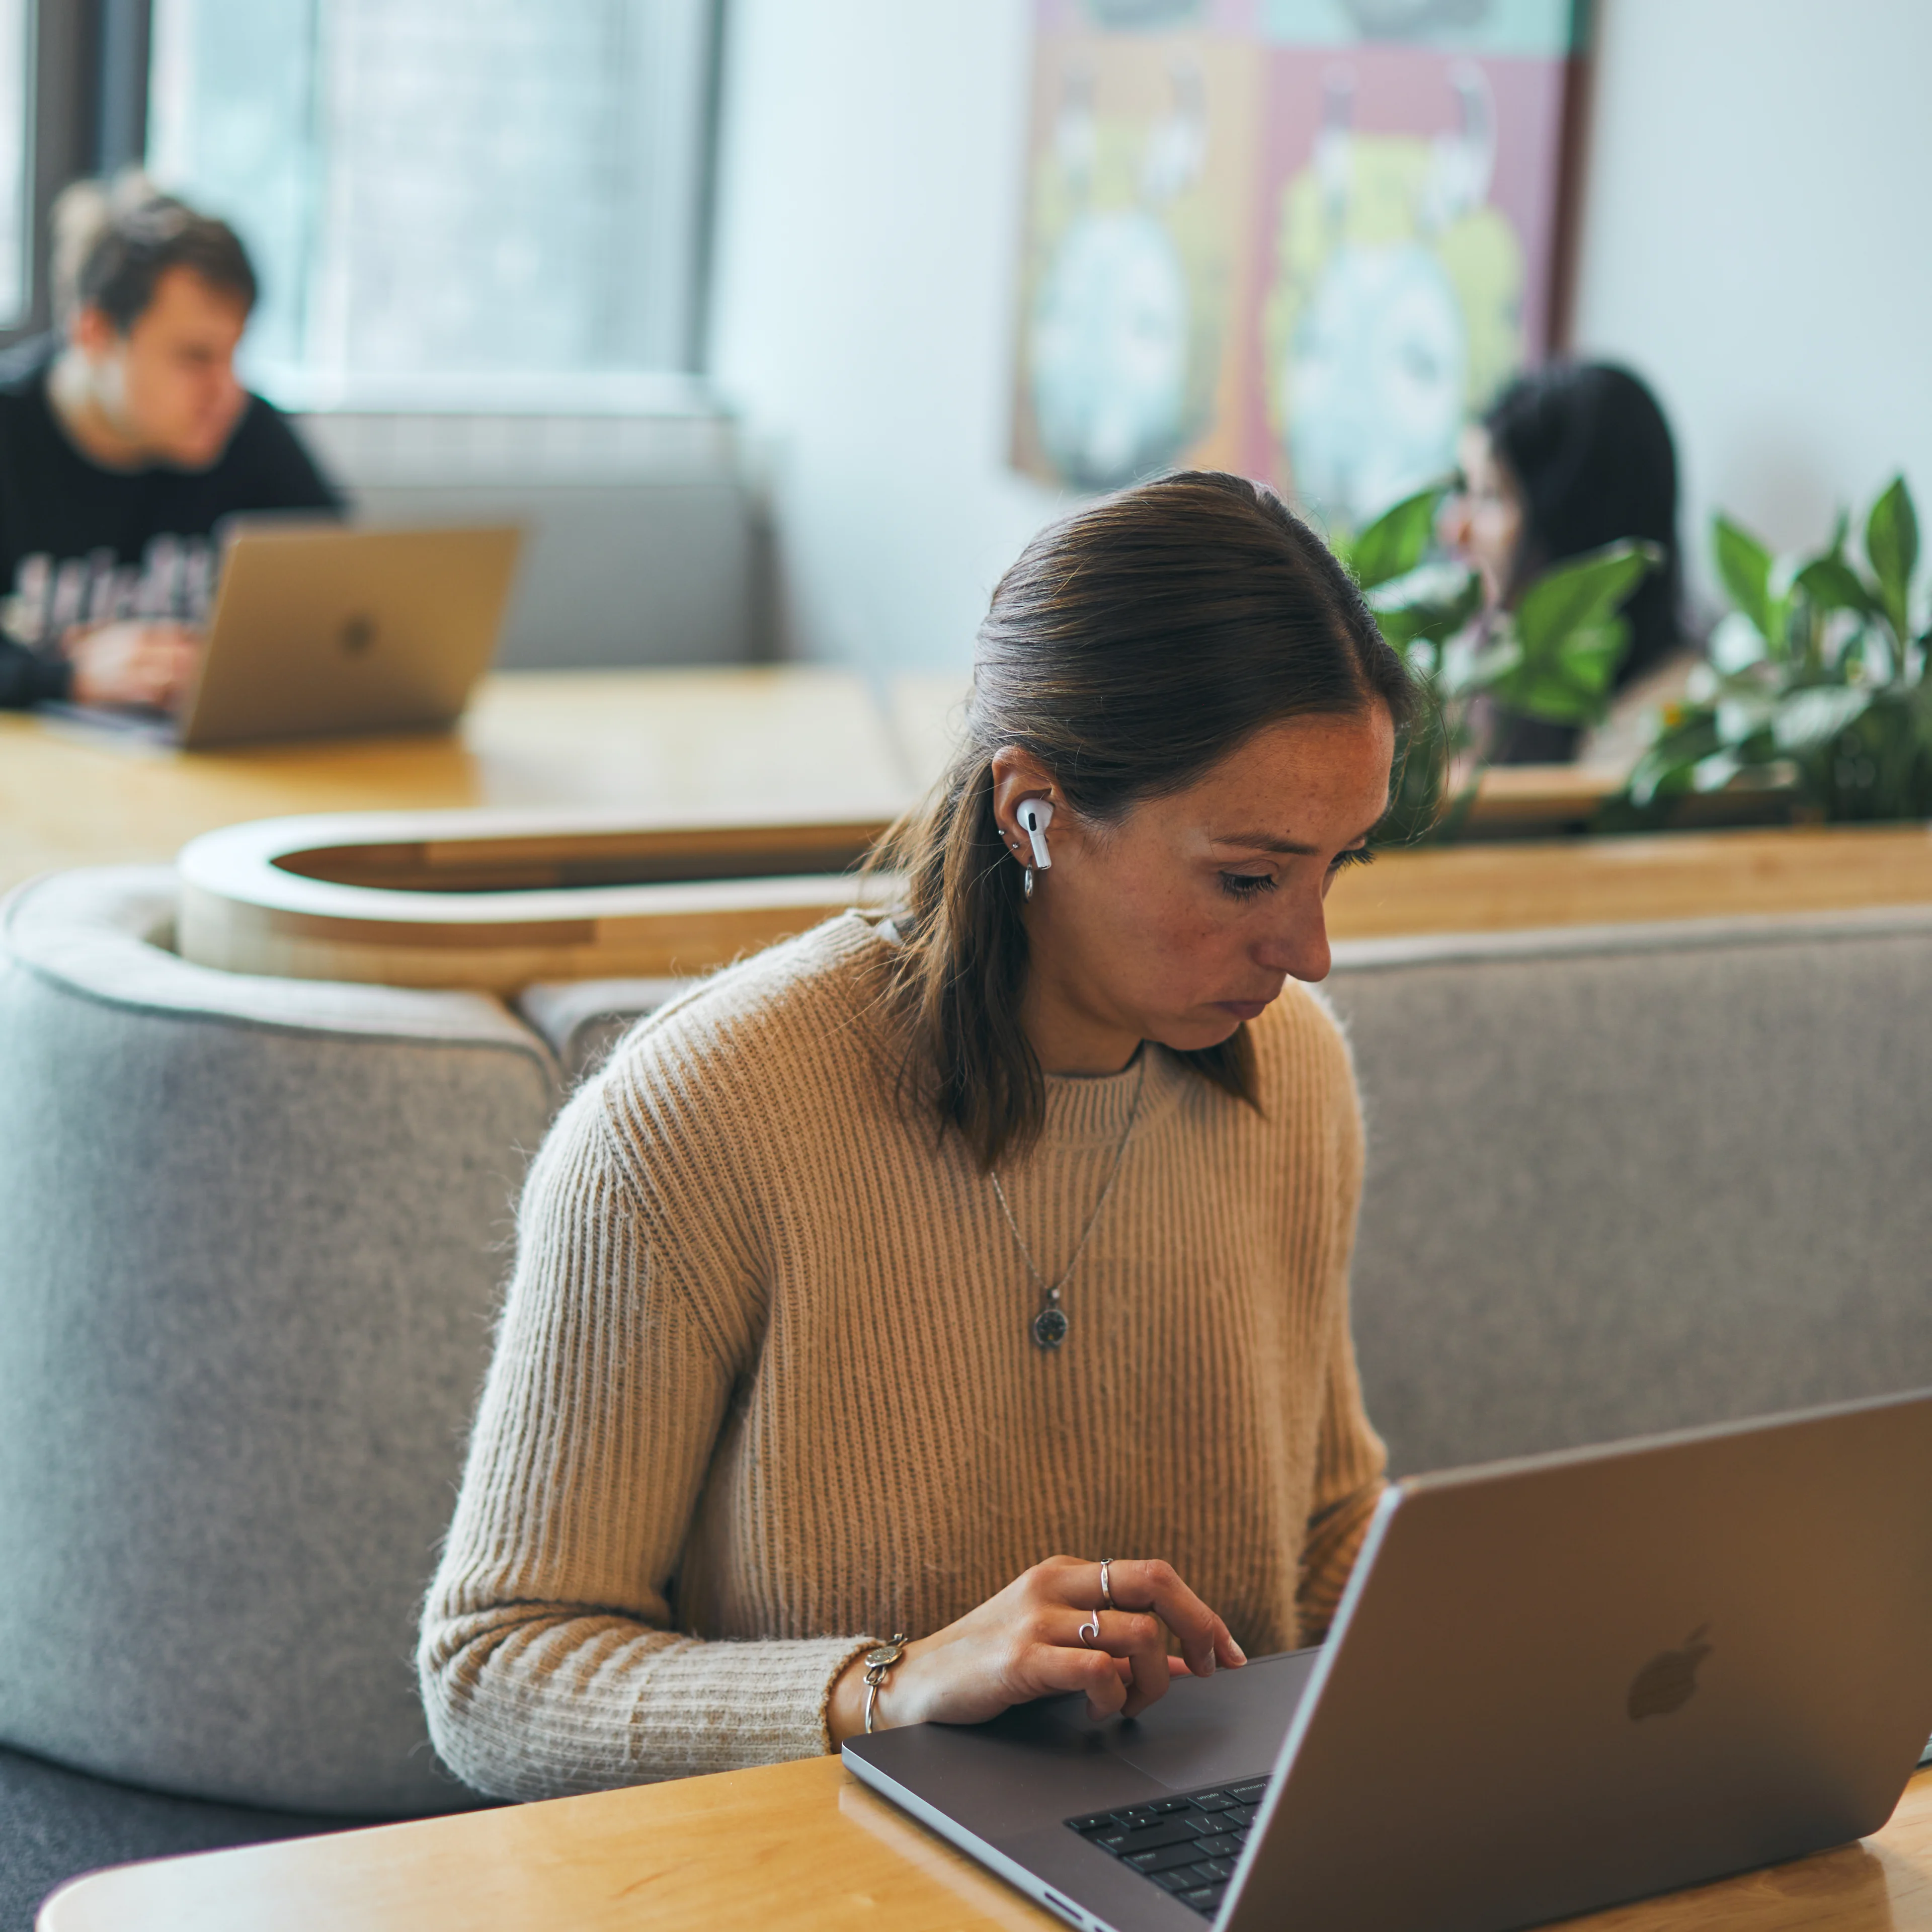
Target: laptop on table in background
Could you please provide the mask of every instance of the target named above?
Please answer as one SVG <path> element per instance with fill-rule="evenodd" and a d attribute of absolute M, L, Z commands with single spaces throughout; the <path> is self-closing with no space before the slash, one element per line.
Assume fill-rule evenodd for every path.
<path fill-rule="evenodd" d="M 912 1726 L 848 1741 L 844 1760 L 855 1774 L 1084 1932 L 1252 1932 L 1289 1924 L 1337 1932 L 1504 1932 L 1788 1858 L 1868 1834 L 1888 1818 L 1932 1732 L 1932 1391 L 1401 1480 L 1383 1498 L 1326 1645 L 1175 1684 L 1138 1720 L 1091 1723 L 1078 1695 L 1017 1708 L 982 1726 Z"/>
<path fill-rule="evenodd" d="M 518 528 L 362 529 L 268 515 L 224 523 L 219 582 L 196 681 L 178 715 L 64 705 L 46 709 L 192 749 L 298 738 L 446 729 L 455 722 L 495 652 L 521 539 Z"/>

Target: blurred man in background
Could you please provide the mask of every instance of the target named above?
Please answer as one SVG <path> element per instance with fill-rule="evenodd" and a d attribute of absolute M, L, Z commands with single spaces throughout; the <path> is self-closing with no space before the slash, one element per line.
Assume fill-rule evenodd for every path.
<path fill-rule="evenodd" d="M 22 706 L 49 699 L 170 708 L 191 680 L 214 587 L 215 526 L 235 512 L 286 510 L 339 514 L 341 502 L 278 410 L 238 382 L 233 360 L 257 294 L 254 272 L 236 233 L 134 176 L 69 188 L 56 208 L 54 279 L 57 332 L 0 356 L 0 705 Z"/>

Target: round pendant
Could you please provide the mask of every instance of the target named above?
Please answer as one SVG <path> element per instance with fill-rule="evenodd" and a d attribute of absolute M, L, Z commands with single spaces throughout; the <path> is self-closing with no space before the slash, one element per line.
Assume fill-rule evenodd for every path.
<path fill-rule="evenodd" d="M 1063 1344 L 1070 1328 L 1067 1316 L 1056 1305 L 1043 1308 L 1034 1318 L 1031 1325 L 1033 1337 L 1037 1346 L 1046 1351 L 1057 1348 Z"/>

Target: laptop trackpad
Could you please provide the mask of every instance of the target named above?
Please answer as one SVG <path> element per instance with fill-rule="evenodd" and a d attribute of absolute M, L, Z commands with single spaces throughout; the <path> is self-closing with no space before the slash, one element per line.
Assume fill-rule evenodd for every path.
<path fill-rule="evenodd" d="M 1210 1730 L 1198 1728 L 1193 1732 L 1145 1738 L 1136 1744 L 1121 1748 L 1118 1754 L 1124 1760 L 1170 1789 L 1182 1792 L 1258 1774 L 1269 1767 L 1254 1761 L 1252 1752 L 1231 1745 L 1223 1726 L 1216 1726 Z"/>
<path fill-rule="evenodd" d="M 1318 1652 L 1312 1650 L 1252 1661 L 1244 1670 L 1220 1671 L 1206 1680 L 1184 1679 L 1138 1720 L 1094 1723 L 1087 1718 L 1082 1698 L 1057 1699 L 1037 1708 L 1054 1727 L 1103 1740 L 1108 1753 L 1172 1790 L 1186 1790 L 1265 1774 L 1272 1768 L 1311 1674 Z"/>

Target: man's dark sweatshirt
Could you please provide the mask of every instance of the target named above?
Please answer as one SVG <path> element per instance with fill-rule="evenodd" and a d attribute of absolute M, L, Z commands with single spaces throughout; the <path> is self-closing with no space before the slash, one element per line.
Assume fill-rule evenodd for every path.
<path fill-rule="evenodd" d="M 236 512 L 298 509 L 340 514 L 342 500 L 311 460 L 283 415 L 265 400 L 252 395 L 226 448 L 213 466 L 194 472 L 158 465 L 130 473 L 105 470 L 82 455 L 58 423 L 46 394 L 46 377 L 58 344 L 46 337 L 0 356 L 0 706 L 20 706 L 66 695 L 72 674 L 59 646 L 70 627 L 125 616 L 205 622 L 214 589 L 215 526 Z"/>

